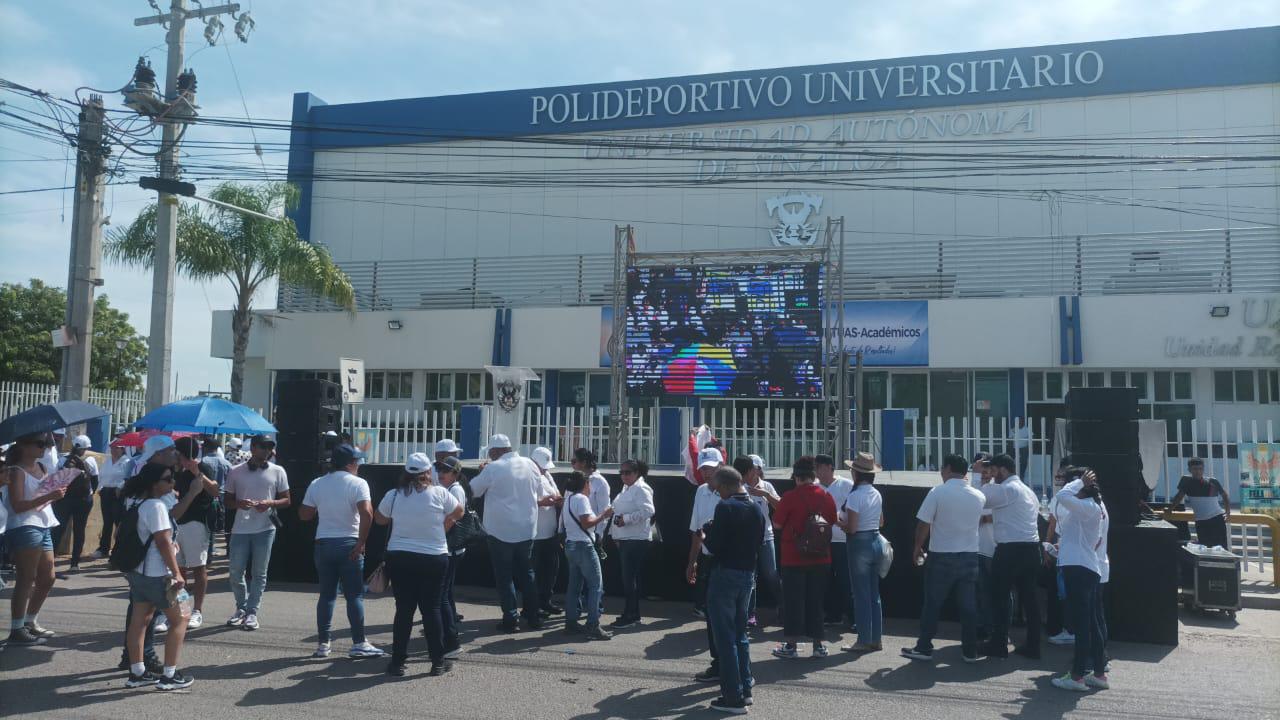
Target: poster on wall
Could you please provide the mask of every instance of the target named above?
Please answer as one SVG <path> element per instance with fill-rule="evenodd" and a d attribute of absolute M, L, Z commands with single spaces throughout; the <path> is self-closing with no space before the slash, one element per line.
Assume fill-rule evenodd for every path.
<path fill-rule="evenodd" d="M 928 302 L 923 300 L 873 300 L 869 301 L 852 301 L 844 303 L 844 346 L 852 359 L 859 350 L 863 353 L 863 366 L 868 367 L 882 367 L 927 366 L 929 361 L 928 322 Z M 833 332 L 836 324 L 836 313 L 832 312 L 826 323 L 829 332 Z"/>
<path fill-rule="evenodd" d="M 1260 513 L 1280 518 L 1280 498 L 1277 493 L 1280 482 L 1280 443 L 1240 443 L 1239 450 L 1241 477 L 1240 511 L 1247 513 Z"/>

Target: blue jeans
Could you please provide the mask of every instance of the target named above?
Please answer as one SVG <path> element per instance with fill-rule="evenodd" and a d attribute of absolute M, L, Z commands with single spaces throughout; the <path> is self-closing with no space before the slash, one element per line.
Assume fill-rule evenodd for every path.
<path fill-rule="evenodd" d="M 524 618 L 537 620 L 538 601 L 536 584 L 531 563 L 532 540 L 513 543 L 504 542 L 490 535 L 487 540 L 495 583 L 503 615 L 504 622 L 515 622 L 517 613 L 517 594 L 519 592 Z"/>
<path fill-rule="evenodd" d="M 1072 565 L 1061 567 L 1066 587 L 1066 614 L 1071 620 L 1075 630 L 1075 640 L 1072 670 L 1073 677 L 1081 677 L 1091 670 L 1100 673 L 1106 664 L 1105 640 L 1103 627 L 1099 622 L 1101 604 L 1099 600 L 1100 587 L 1098 574 L 1084 567 Z"/>
<path fill-rule="evenodd" d="M 881 599 L 879 592 L 879 568 L 883 551 L 881 537 L 877 529 L 855 533 L 848 538 L 848 562 L 853 592 L 859 644 L 878 644 L 882 642 L 883 622 Z"/>
<path fill-rule="evenodd" d="M 827 588 L 825 600 L 825 617 L 827 621 L 855 623 L 855 614 L 847 554 L 848 550 L 847 542 L 831 542 L 831 553 L 830 578 Z"/>
<path fill-rule="evenodd" d="M 707 608 L 719 660 L 719 676 L 723 698 L 735 703 L 751 692 L 754 683 L 751 671 L 749 652 L 750 643 L 747 632 L 748 607 L 754 587 L 754 571 L 732 569 L 718 565 L 712 572 L 708 585 Z"/>
<path fill-rule="evenodd" d="M 645 563 L 650 544 L 650 540 L 622 540 L 617 542 L 620 557 L 622 585 L 624 598 L 624 609 L 620 617 L 637 620 L 641 618 L 640 603 L 642 580 L 645 568 Z"/>
<path fill-rule="evenodd" d="M 351 631 L 353 645 L 365 642 L 363 598 L 364 594 L 363 558 L 350 559 L 350 555 L 357 545 L 357 538 L 326 538 L 315 540 L 314 560 L 319 579 L 319 595 L 316 608 L 317 628 L 320 643 L 328 643 L 331 639 L 331 625 L 340 583 L 346 602 L 346 612 Z"/>
<path fill-rule="evenodd" d="M 783 613 L 783 596 L 781 580 L 777 565 L 777 559 L 775 551 L 775 541 L 771 539 L 763 542 L 760 548 L 757 561 L 756 576 L 756 586 L 752 592 L 749 604 L 749 615 L 755 615 L 757 610 L 758 592 L 759 587 L 763 585 L 768 589 L 772 598 L 776 605 L 779 618 Z"/>
<path fill-rule="evenodd" d="M 936 634 L 938 621 L 942 605 L 954 589 L 961 623 L 961 642 L 963 654 L 968 657 L 976 657 L 976 586 L 978 567 L 978 553 L 947 553 L 933 552 L 928 555 L 925 569 L 924 600 L 920 623 L 920 634 L 915 649 L 931 653 L 933 649 L 932 640 Z"/>
<path fill-rule="evenodd" d="M 272 528 L 263 532 L 232 534 L 230 539 L 229 578 L 237 609 L 242 610 L 249 614 L 256 614 L 260 606 L 261 599 L 266 587 L 268 566 L 276 530 Z M 246 570 L 250 572 L 251 580 L 247 587 L 244 578 Z"/>
<path fill-rule="evenodd" d="M 580 599 L 585 585 L 587 625 L 595 625 L 599 622 L 603 583 L 599 559 L 595 549 L 591 543 L 582 541 L 568 541 L 565 550 L 568 567 L 568 585 L 566 593 L 565 613 L 567 623 L 576 623 L 580 615 Z"/>

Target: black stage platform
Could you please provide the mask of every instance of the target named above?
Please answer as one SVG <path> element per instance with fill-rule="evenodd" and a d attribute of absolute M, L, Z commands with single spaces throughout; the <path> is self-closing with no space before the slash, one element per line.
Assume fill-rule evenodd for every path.
<path fill-rule="evenodd" d="M 1118 640 L 1177 645 L 1177 531 L 1166 523 L 1146 523 L 1138 527 L 1112 528 L 1109 544 L 1112 572 L 1108 599 L 1111 636 Z M 929 489 L 941 481 L 937 473 L 897 472 L 881 474 L 876 484 L 883 497 L 885 524 L 881 531 L 895 547 L 894 565 L 881 584 L 881 597 L 886 617 L 918 618 L 922 604 L 922 570 L 913 565 L 910 557 L 918 508 Z M 688 526 L 695 489 L 677 468 L 656 468 L 645 478 L 654 489 L 658 528 L 661 538 L 650 554 L 643 587 L 645 596 L 674 600 L 690 599 L 692 590 L 683 578 L 690 543 Z M 315 582 L 315 574 L 310 558 L 315 524 L 298 522 L 294 508 L 281 514 L 287 525 L 277 538 L 271 566 L 272 579 Z M 491 586 L 493 581 L 486 549 L 482 543 L 468 551 L 457 580 L 464 585 Z M 402 468 L 397 465 L 363 465 L 358 473 L 370 483 L 374 505 L 396 483 Z M 380 562 L 386 529 L 375 525 L 368 544 L 366 571 L 371 571 Z M 620 581 L 617 557 L 614 553 L 604 564 L 606 594 L 616 595 Z M 295 503 L 299 502 L 310 479 L 294 475 L 307 475 L 287 467 Z M 785 471 L 771 471 L 768 478 L 781 494 L 793 487 Z M 622 485 L 615 468 L 601 468 L 616 496 Z M 553 473 L 562 487 L 570 469 L 561 466 Z M 468 478 L 479 472 L 474 462 L 467 462 Z M 562 590 L 567 577 L 562 567 L 558 584 Z M 949 603 L 943 618 L 955 618 Z M 773 605 L 766 593 L 760 604 Z M 483 498 L 474 504 L 483 514 Z"/>

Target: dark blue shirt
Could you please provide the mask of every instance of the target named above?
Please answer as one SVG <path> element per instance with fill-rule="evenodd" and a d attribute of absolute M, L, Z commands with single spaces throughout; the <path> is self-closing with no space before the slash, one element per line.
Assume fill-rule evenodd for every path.
<path fill-rule="evenodd" d="M 746 492 L 722 500 L 717 504 L 712 521 L 704 527 L 705 535 L 704 545 L 715 557 L 720 566 L 735 570 L 752 571 L 756 569 L 759 550 L 763 542 L 766 519 L 758 506 L 752 502 Z"/>

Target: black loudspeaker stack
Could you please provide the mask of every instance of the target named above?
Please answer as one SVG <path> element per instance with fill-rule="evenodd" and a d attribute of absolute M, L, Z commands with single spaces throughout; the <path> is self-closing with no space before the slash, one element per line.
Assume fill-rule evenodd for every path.
<path fill-rule="evenodd" d="M 324 441 L 327 431 L 340 432 L 342 407 L 341 392 L 338 384 L 323 380 L 289 380 L 277 384 L 276 423 L 279 433 L 277 440 L 277 456 L 281 464 L 306 463 L 322 463 L 330 445 Z"/>
<path fill-rule="evenodd" d="M 1067 398 L 1070 446 L 1070 459 L 1073 465 L 1092 468 L 1096 473 L 1112 526 L 1135 526 L 1140 518 L 1139 508 L 1145 485 L 1142 478 L 1138 441 L 1138 392 L 1132 388 L 1072 388 Z"/>
<path fill-rule="evenodd" d="M 326 442 L 325 432 L 329 431 L 340 432 L 342 405 L 339 384 L 321 380 L 288 380 L 276 385 L 275 424 L 278 430 L 277 438 L 276 461 L 288 475 L 292 507 L 280 512 L 283 528 L 277 532 L 269 571 L 272 578 L 295 582 L 315 582 L 316 577 L 312 556 L 316 523 L 303 523 L 296 515 L 310 481 L 322 474 L 331 442 Z"/>

